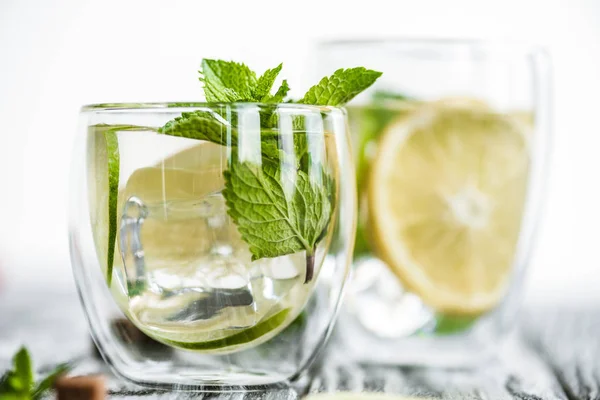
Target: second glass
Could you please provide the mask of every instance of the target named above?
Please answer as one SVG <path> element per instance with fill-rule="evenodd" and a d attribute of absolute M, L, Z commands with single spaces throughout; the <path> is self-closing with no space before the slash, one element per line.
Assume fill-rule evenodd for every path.
<path fill-rule="evenodd" d="M 356 246 L 354 252 L 354 276 L 338 331 L 345 344 L 345 352 L 361 360 L 390 363 L 459 366 L 485 359 L 482 355 L 491 352 L 514 324 L 522 280 L 532 243 L 546 163 L 549 113 L 549 69 L 544 52 L 526 47 L 471 41 L 413 40 L 327 42 L 320 45 L 313 59 L 318 60 L 317 76 L 345 65 L 366 65 L 383 72 L 382 79 L 348 106 L 357 170 L 359 213 Z"/>

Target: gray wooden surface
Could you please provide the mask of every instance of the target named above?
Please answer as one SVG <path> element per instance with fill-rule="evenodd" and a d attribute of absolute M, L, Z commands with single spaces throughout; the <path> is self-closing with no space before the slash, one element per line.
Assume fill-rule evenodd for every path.
<path fill-rule="evenodd" d="M 109 394 L 116 398 L 172 399 L 189 397 L 211 399 L 298 399 L 308 394 L 340 391 L 363 392 L 382 392 L 400 395 L 440 399 L 514 399 L 527 400 L 550 399 L 600 399 L 600 309 L 538 309 L 525 311 L 522 315 L 520 326 L 511 339 L 499 353 L 497 358 L 474 370 L 447 370 L 352 364 L 344 361 L 343 355 L 330 350 L 313 369 L 310 380 L 303 387 L 265 392 L 233 393 L 194 396 L 144 389 L 121 381 L 111 376 L 101 361 L 94 357 L 85 320 L 74 291 L 44 289 L 31 292 L 14 290 L 0 294 L 0 369 L 7 367 L 14 352 L 23 343 L 29 347 L 40 372 L 50 369 L 58 362 L 68 359 L 77 361 L 76 374 L 105 373 L 109 378 Z"/>

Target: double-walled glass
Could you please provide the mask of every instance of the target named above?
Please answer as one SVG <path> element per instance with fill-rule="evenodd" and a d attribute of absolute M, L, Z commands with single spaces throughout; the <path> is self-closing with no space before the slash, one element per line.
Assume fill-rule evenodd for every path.
<path fill-rule="evenodd" d="M 268 385 L 298 380 L 328 337 L 339 305 L 348 272 L 354 236 L 356 198 L 345 110 L 329 107 L 240 103 L 236 104 L 116 104 L 85 106 L 82 110 L 72 172 L 72 200 L 70 206 L 70 244 L 75 279 L 95 343 L 116 373 L 138 384 L 174 388 L 210 390 L 226 387 Z"/>
<path fill-rule="evenodd" d="M 384 72 L 382 76 L 369 91 L 363 93 L 348 107 L 354 154 L 356 162 L 359 205 L 358 224 L 354 261 L 355 272 L 338 332 L 345 342 L 344 352 L 360 359 L 375 362 L 458 366 L 485 359 L 482 355 L 496 348 L 515 321 L 523 278 L 532 244 L 545 174 L 549 133 L 550 75 L 548 59 L 543 51 L 513 44 L 441 40 L 390 40 L 325 42 L 319 45 L 313 58 L 317 62 L 316 75 L 321 76 L 343 66 L 361 65 Z"/>

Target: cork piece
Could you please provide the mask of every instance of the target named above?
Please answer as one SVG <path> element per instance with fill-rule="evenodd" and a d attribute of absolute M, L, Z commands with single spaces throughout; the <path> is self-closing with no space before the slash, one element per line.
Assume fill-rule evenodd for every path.
<path fill-rule="evenodd" d="M 104 400 L 106 396 L 105 378 L 100 375 L 93 375 L 91 376 L 61 377 L 56 381 L 55 386 L 57 398 L 59 400 Z"/>

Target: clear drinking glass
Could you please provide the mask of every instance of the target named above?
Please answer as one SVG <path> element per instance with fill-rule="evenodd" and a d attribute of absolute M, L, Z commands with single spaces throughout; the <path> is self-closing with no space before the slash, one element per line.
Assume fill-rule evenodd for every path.
<path fill-rule="evenodd" d="M 514 324 L 523 280 L 538 218 L 548 153 L 550 101 L 550 69 L 547 55 L 542 50 L 517 45 L 473 41 L 413 40 L 325 41 L 316 48 L 316 77 L 344 66 L 361 65 L 384 72 L 374 86 L 355 99 L 348 108 L 354 155 L 356 161 L 359 208 L 353 279 L 337 331 L 345 343 L 344 352 L 365 361 L 448 366 L 458 366 L 485 359 L 482 355 L 494 350 Z"/>
<path fill-rule="evenodd" d="M 275 105 L 246 103 L 218 104 L 112 104 L 83 106 L 72 171 L 72 197 L 70 207 L 70 247 L 75 279 L 94 340 L 106 361 L 118 375 L 139 384 L 176 389 L 203 390 L 271 385 L 298 380 L 329 336 L 348 273 L 355 231 L 356 197 L 347 133 L 346 111 L 337 108 L 288 104 Z"/>

